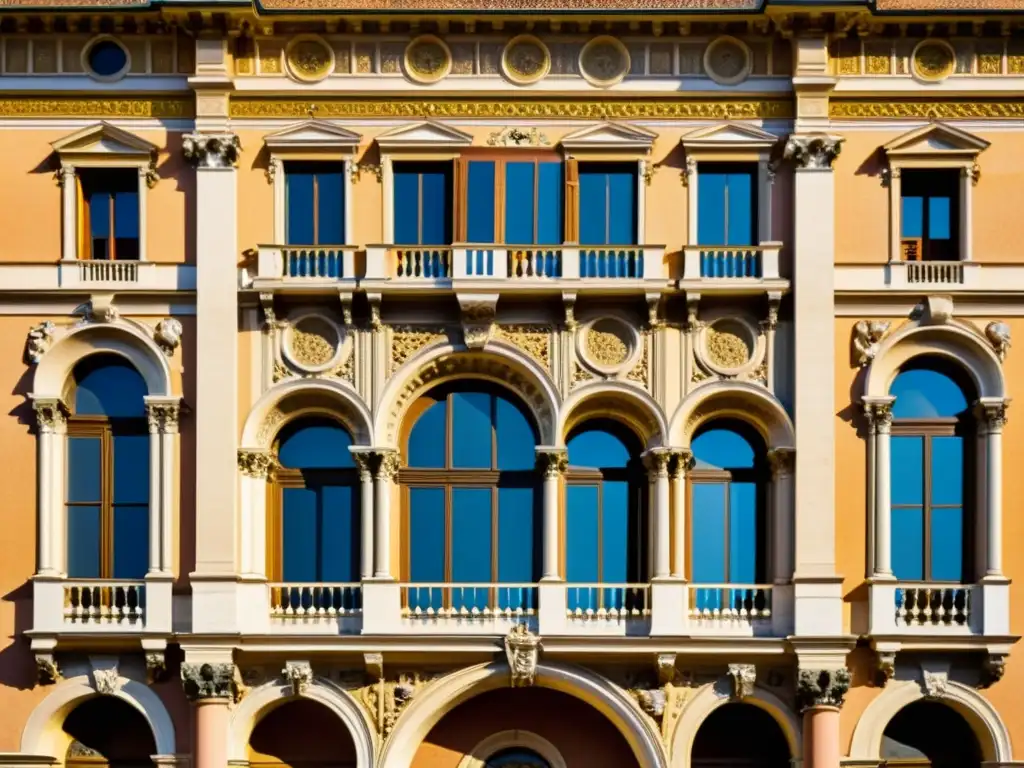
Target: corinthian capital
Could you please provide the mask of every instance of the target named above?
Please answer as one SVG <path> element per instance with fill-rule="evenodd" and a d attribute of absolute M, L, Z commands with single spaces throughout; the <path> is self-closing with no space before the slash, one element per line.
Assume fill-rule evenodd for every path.
<path fill-rule="evenodd" d="M 230 168 L 236 164 L 241 149 L 239 137 L 233 133 L 214 134 L 191 133 L 183 136 L 183 151 L 185 159 L 199 168 Z"/>
<path fill-rule="evenodd" d="M 568 467 L 568 462 L 567 451 L 563 449 L 538 447 L 536 450 L 537 464 L 538 468 L 542 473 L 545 478 L 554 478 L 564 474 Z"/>
<path fill-rule="evenodd" d="M 238 466 L 244 475 L 255 478 L 266 478 L 275 465 L 275 458 L 272 452 L 261 450 L 252 450 L 240 449 L 238 452 Z"/>
<path fill-rule="evenodd" d="M 886 434 L 890 433 L 893 416 L 892 411 L 894 397 L 863 398 L 864 406 L 864 412 L 872 432 L 876 434 Z"/>
<path fill-rule="evenodd" d="M 801 710 L 818 706 L 841 707 L 850 686 L 850 672 L 844 668 L 816 670 L 800 669 L 797 684 L 797 693 L 798 703 Z"/>
<path fill-rule="evenodd" d="M 236 677 L 236 666 L 231 663 L 182 663 L 181 668 L 181 677 L 186 696 L 192 700 L 222 698 L 234 698 L 237 692 Z"/>
<path fill-rule="evenodd" d="M 168 400 L 159 400 L 146 397 L 145 406 L 150 432 L 161 434 L 170 434 L 177 433 L 181 412 L 181 402 L 176 398 Z"/>
<path fill-rule="evenodd" d="M 984 423 L 989 432 L 1001 432 L 1007 422 L 1007 411 L 1009 404 L 1009 399 L 995 398 L 983 398 L 979 401 L 977 409 L 979 417 Z"/>
<path fill-rule="evenodd" d="M 805 169 L 831 170 L 833 162 L 840 153 L 843 138 L 821 133 L 812 133 L 808 134 L 793 134 L 787 140 L 784 151 L 784 157 L 795 162 L 798 168 Z"/>
<path fill-rule="evenodd" d="M 66 408 L 60 398 L 34 398 L 32 404 L 36 415 L 39 433 L 53 433 L 61 431 L 66 423 Z"/>

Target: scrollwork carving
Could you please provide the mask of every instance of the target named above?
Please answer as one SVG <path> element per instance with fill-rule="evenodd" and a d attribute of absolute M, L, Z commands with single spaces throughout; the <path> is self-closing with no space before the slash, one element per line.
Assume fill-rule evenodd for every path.
<path fill-rule="evenodd" d="M 395 371 L 403 364 L 420 350 L 436 343 L 447 340 L 447 336 L 441 328 L 435 327 L 407 326 L 396 326 L 393 331 L 391 342 L 391 370 Z"/>
<path fill-rule="evenodd" d="M 550 330 L 547 326 L 535 325 L 512 325 L 508 326 L 496 326 L 495 331 L 495 338 L 506 340 L 528 354 L 543 366 L 546 370 L 550 370 Z"/>
<path fill-rule="evenodd" d="M 523 624 L 518 624 L 505 636 L 504 643 L 506 656 L 510 670 L 510 687 L 529 687 L 534 684 L 539 656 L 541 642 L 539 637 L 534 634 Z"/>
<path fill-rule="evenodd" d="M 855 365 L 863 367 L 872 361 L 877 354 L 879 344 L 889 329 L 890 325 L 888 321 L 876 321 L 861 320 L 854 325 L 852 342 Z"/>

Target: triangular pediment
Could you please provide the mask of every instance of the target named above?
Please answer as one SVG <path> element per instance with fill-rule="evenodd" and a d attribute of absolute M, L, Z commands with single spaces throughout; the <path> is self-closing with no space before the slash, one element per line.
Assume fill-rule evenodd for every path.
<path fill-rule="evenodd" d="M 320 121 L 308 120 L 287 127 L 265 137 L 264 142 L 271 150 L 294 149 L 353 148 L 359 145 L 362 135 L 344 128 Z"/>
<path fill-rule="evenodd" d="M 680 141 L 684 148 L 695 149 L 712 149 L 749 148 L 766 149 L 771 147 L 777 143 L 779 137 L 757 127 L 738 123 L 727 122 L 699 128 L 683 136 Z"/>
<path fill-rule="evenodd" d="M 462 146 L 468 146 L 472 144 L 472 136 L 445 124 L 429 120 L 398 126 L 377 136 L 376 141 L 381 148 L 416 148 Z"/>
<path fill-rule="evenodd" d="M 945 124 L 936 122 L 908 132 L 884 145 L 883 149 L 887 155 L 900 157 L 913 156 L 925 157 L 930 156 L 940 157 L 947 156 L 971 156 L 976 155 L 987 148 L 990 142 L 970 133 Z"/>
<path fill-rule="evenodd" d="M 644 128 L 626 123 L 610 122 L 603 122 L 571 133 L 562 138 L 560 144 L 567 149 L 650 149 L 658 134 Z"/>
<path fill-rule="evenodd" d="M 158 150 L 156 145 L 129 132 L 104 122 L 86 127 L 52 143 L 53 150 L 62 156 L 91 156 L 144 156 L 149 157 Z"/>

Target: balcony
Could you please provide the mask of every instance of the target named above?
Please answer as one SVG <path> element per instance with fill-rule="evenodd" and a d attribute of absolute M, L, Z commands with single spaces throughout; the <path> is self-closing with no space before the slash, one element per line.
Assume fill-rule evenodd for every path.
<path fill-rule="evenodd" d="M 196 282 L 195 265 L 142 261 L 66 260 L 55 263 L 12 263 L 0 265 L 0 282 L 6 289 L 41 292 L 50 291 L 73 291 L 85 293 L 100 291 L 115 291 L 119 293 L 130 291 L 194 291 Z"/>
<path fill-rule="evenodd" d="M 766 290 L 779 291 L 788 289 L 789 282 L 779 276 L 779 256 L 782 246 L 780 242 L 766 242 L 756 246 L 728 246 L 688 245 L 683 247 L 683 268 L 679 288 L 700 292 L 735 294 L 761 292 Z"/>
<path fill-rule="evenodd" d="M 1018 291 L 1024 284 L 1024 266 L 1018 264 L 996 263 L 981 263 L 974 261 L 894 261 L 886 263 L 840 264 L 835 269 L 835 289 L 839 292 L 916 292 L 934 290 L 952 293 L 971 291 L 999 293 Z"/>
<path fill-rule="evenodd" d="M 357 247 L 340 245 L 310 246 L 260 245 L 257 250 L 256 274 L 252 276 L 252 287 L 258 290 L 264 288 L 294 288 L 300 290 L 313 290 L 326 287 L 336 288 L 341 285 L 355 286 L 357 275 L 356 259 Z"/>

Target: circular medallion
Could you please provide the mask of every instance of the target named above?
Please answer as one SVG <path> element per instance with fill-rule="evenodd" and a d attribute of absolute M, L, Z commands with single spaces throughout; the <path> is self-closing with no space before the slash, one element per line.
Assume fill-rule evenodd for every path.
<path fill-rule="evenodd" d="M 289 74 L 297 80 L 304 82 L 315 82 L 324 79 L 334 70 L 335 62 L 335 54 L 331 47 L 327 45 L 325 41 L 314 35 L 305 35 L 294 38 L 288 45 L 285 54 L 285 60 Z"/>
<path fill-rule="evenodd" d="M 577 352 L 581 361 L 595 373 L 606 376 L 613 376 L 632 368 L 640 351 L 640 341 L 636 330 L 619 317 L 604 316 L 587 323 L 577 337 Z"/>
<path fill-rule="evenodd" d="M 955 52 L 953 48 L 948 42 L 938 39 L 929 39 L 921 42 L 916 46 L 912 54 L 912 67 L 914 75 L 921 80 L 929 82 L 935 82 L 943 80 L 954 72 L 955 64 Z"/>
<path fill-rule="evenodd" d="M 610 36 L 600 36 L 589 41 L 581 51 L 579 59 L 579 69 L 584 78 L 593 85 L 600 87 L 610 87 L 622 81 L 630 69 L 630 57 L 627 49 L 619 40 Z"/>
<path fill-rule="evenodd" d="M 327 371 L 338 367 L 348 346 L 345 333 L 333 322 L 322 316 L 311 314 L 294 319 L 286 329 L 283 340 L 282 351 L 287 360 L 296 368 L 304 372 L 315 373 Z"/>
<path fill-rule="evenodd" d="M 90 41 L 82 50 L 81 59 L 82 68 L 98 81 L 111 82 L 121 79 L 130 71 L 131 59 L 128 49 L 115 37 L 108 35 L 101 35 Z"/>
<path fill-rule="evenodd" d="M 411 41 L 406 48 L 404 59 L 405 71 L 409 78 L 421 83 L 435 83 L 448 75 L 452 66 L 452 55 L 447 45 L 440 39 L 432 35 L 423 35 Z"/>
<path fill-rule="evenodd" d="M 712 323 L 705 328 L 703 342 L 705 359 L 718 373 L 733 374 L 747 367 L 752 361 L 757 349 L 758 340 L 755 330 L 746 323 L 734 318 L 723 318 Z"/>
<path fill-rule="evenodd" d="M 548 74 L 551 64 L 550 53 L 542 41 L 531 35 L 521 35 L 510 40 L 504 49 L 502 56 L 502 70 L 506 77 L 514 83 L 522 85 L 530 84 L 541 80 Z"/>
<path fill-rule="evenodd" d="M 734 37 L 726 36 L 721 36 L 712 41 L 705 50 L 703 61 L 705 70 L 711 79 L 722 85 L 734 85 L 744 81 L 750 75 L 751 65 L 751 54 L 747 45 Z"/>

